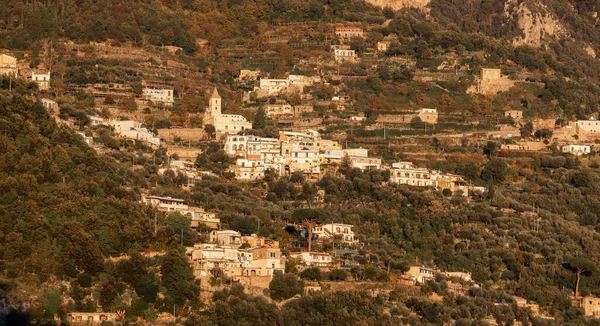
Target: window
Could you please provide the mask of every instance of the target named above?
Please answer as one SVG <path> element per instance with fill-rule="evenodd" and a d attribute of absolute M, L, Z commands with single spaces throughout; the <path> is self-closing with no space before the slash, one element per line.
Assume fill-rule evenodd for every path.
<path fill-rule="evenodd" d="M 270 252 L 270 258 L 276 258 L 276 253 L 274 252 Z"/>

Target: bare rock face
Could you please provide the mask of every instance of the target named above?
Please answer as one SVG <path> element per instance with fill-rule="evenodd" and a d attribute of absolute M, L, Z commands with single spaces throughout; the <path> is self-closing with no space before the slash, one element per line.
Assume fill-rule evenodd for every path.
<path fill-rule="evenodd" d="M 523 2 L 519 3 L 515 0 L 509 0 L 505 2 L 504 12 L 506 16 L 514 16 L 516 14 L 518 26 L 523 32 L 523 36 L 514 39 L 512 43 L 516 46 L 523 45 L 527 45 L 535 47 L 539 47 L 543 45 L 545 38 L 550 37 L 560 38 L 566 34 L 566 30 L 554 15 L 548 12 L 543 4 L 539 4 L 534 8 L 530 8 Z"/>
<path fill-rule="evenodd" d="M 384 7 L 390 7 L 395 10 L 398 10 L 404 8 L 417 8 L 424 9 L 430 2 L 430 0 L 366 0 L 366 2 L 370 3 L 377 6 Z"/>

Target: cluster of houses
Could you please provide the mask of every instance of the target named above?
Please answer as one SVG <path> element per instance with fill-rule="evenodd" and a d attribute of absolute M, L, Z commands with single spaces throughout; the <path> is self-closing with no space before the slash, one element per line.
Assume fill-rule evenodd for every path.
<path fill-rule="evenodd" d="M 382 165 L 382 159 L 368 156 L 368 150 L 363 148 L 351 149 L 342 149 L 341 145 L 334 141 L 322 139 L 317 131 L 308 130 L 304 132 L 281 132 L 279 139 L 245 135 L 232 135 L 225 138 L 224 150 L 229 155 L 236 158 L 236 163 L 234 170 L 236 179 L 242 181 L 252 181 L 262 179 L 268 170 L 274 171 L 279 175 L 289 175 L 299 171 L 309 178 L 318 178 L 330 169 L 340 167 L 345 159 L 354 168 L 358 168 L 362 170 L 377 169 L 387 169 L 391 172 L 389 181 L 401 184 L 422 187 L 432 187 L 439 190 L 450 189 L 454 194 L 460 190 L 465 195 L 471 190 L 484 192 L 485 188 L 470 186 L 466 184 L 461 176 L 430 169 L 416 167 L 411 162 L 402 162 L 394 163 L 390 166 Z"/>
<path fill-rule="evenodd" d="M 317 131 L 308 130 L 304 132 L 281 132 L 278 139 L 244 135 L 226 136 L 224 147 L 227 154 L 236 158 L 235 174 L 237 179 L 243 181 L 250 181 L 263 178 L 266 171 L 270 169 L 281 175 L 289 174 L 300 171 L 309 177 L 315 178 L 320 176 L 324 166 L 340 165 L 345 156 L 349 158 L 353 166 L 363 169 L 370 168 L 381 168 L 381 159 L 368 157 L 368 149 L 349 149 L 343 150 L 340 144 L 335 141 L 322 139 Z"/>
<path fill-rule="evenodd" d="M 202 279 L 209 277 L 222 277 L 248 284 L 252 277 L 272 278 L 275 271 L 285 271 L 285 261 L 282 257 L 278 241 L 270 240 L 260 237 L 255 234 L 249 235 L 243 235 L 236 231 L 231 230 L 215 231 L 210 232 L 210 242 L 197 244 L 186 249 L 186 254 L 197 278 Z"/>

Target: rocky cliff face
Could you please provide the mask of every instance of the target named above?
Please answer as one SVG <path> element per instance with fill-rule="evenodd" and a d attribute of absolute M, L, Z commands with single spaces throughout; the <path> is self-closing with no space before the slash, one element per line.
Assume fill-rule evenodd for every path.
<path fill-rule="evenodd" d="M 418 8 L 423 9 L 429 4 L 430 0 L 366 0 L 366 2 L 370 3 L 377 6 L 384 7 L 390 7 L 395 10 L 398 10 L 404 8 Z"/>
<path fill-rule="evenodd" d="M 513 40 L 513 44 L 517 46 L 522 45 L 529 45 L 535 47 L 539 47 L 543 44 L 546 37 L 552 37 L 559 38 L 565 35 L 566 29 L 561 25 L 553 14 L 551 14 L 543 4 L 538 4 L 536 8 L 529 9 L 524 2 L 517 3 L 517 0 L 509 0 L 505 2 L 504 13 L 508 18 L 516 12 L 518 26 L 523 30 L 523 37 L 518 37 Z"/>

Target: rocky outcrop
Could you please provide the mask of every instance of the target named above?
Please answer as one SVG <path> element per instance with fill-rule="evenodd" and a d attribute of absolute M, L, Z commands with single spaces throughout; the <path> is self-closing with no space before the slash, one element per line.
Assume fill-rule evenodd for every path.
<path fill-rule="evenodd" d="M 383 8 L 386 7 L 390 7 L 395 10 L 398 10 L 404 8 L 417 8 L 424 9 L 430 2 L 430 0 L 367 0 L 365 1 L 374 5 L 379 6 Z"/>
<path fill-rule="evenodd" d="M 535 47 L 540 47 L 546 37 L 562 37 L 566 32 L 565 28 L 558 21 L 555 16 L 550 13 L 544 5 L 540 4 L 537 5 L 534 12 L 523 2 L 519 3 L 515 0 L 509 0 L 505 2 L 504 12 L 507 17 L 516 17 L 519 28 L 523 31 L 523 36 L 515 38 L 512 43 L 516 46 L 523 45 L 527 45 Z"/>

